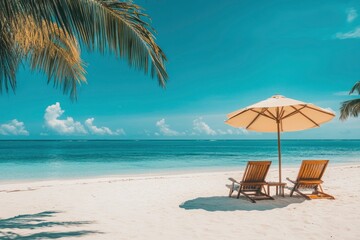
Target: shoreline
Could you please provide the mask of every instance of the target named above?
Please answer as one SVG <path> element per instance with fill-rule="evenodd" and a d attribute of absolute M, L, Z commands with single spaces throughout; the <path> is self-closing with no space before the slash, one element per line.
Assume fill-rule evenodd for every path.
<path fill-rule="evenodd" d="M 197 175 L 206 175 L 227 174 L 231 173 L 236 174 L 242 173 L 245 169 L 245 164 L 244 166 L 234 167 L 212 168 L 185 169 L 169 171 L 156 171 L 149 173 L 137 173 L 115 174 L 110 174 L 91 176 L 69 177 L 60 178 L 28 179 L 0 180 L 1 185 L 29 184 L 48 183 L 68 183 L 80 181 L 86 182 L 103 181 L 119 180 L 123 180 L 121 181 L 130 180 L 153 179 L 167 177 L 182 177 L 196 174 Z M 360 162 L 332 163 L 330 162 L 328 169 L 330 168 L 347 167 L 351 166 L 352 167 L 356 166 L 360 167 Z M 296 170 L 300 167 L 300 163 L 299 165 L 283 165 L 282 171 L 292 170 Z M 269 171 L 274 173 L 278 172 L 278 165 L 272 165 Z M 0 192 L 2 189 L 0 185 Z"/>

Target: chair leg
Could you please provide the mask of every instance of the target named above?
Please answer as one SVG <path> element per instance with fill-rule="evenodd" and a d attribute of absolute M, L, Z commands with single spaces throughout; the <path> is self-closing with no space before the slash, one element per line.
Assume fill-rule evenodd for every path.
<path fill-rule="evenodd" d="M 238 195 L 237 193 L 237 199 L 239 199 L 241 191 L 239 187 Z"/>
<path fill-rule="evenodd" d="M 313 191 L 312 194 L 317 194 L 318 192 L 318 186 L 319 185 L 315 186 Z"/>
<path fill-rule="evenodd" d="M 312 200 L 309 196 L 303 193 L 298 190 L 295 190 L 297 193 L 303 197 L 308 200 Z"/>
<path fill-rule="evenodd" d="M 273 200 L 275 199 L 269 195 L 270 194 L 260 192 L 259 196 L 260 195 L 265 196 L 270 199 Z"/>
<path fill-rule="evenodd" d="M 290 197 L 292 197 L 296 187 L 298 186 L 295 185 L 292 189 L 290 193 Z"/>
<path fill-rule="evenodd" d="M 320 192 L 317 192 L 325 196 L 324 198 L 327 198 L 333 200 L 335 199 L 333 196 L 323 192 L 318 191 Z"/>
<path fill-rule="evenodd" d="M 231 197 L 234 190 L 234 184 L 233 182 L 231 188 L 230 186 L 229 197 Z"/>
<path fill-rule="evenodd" d="M 231 197 L 233 192 L 233 191 L 232 187 L 229 192 L 229 195 L 227 196 Z"/>
<path fill-rule="evenodd" d="M 263 191 L 267 194 L 267 192 L 265 186 L 262 186 Z"/>
<path fill-rule="evenodd" d="M 253 203 L 255 203 L 257 202 L 253 199 L 247 194 L 243 192 L 243 195 L 247 198 Z M 240 190 L 238 195 L 239 196 L 240 194 Z M 238 198 L 239 198 L 240 197 L 238 197 Z"/>

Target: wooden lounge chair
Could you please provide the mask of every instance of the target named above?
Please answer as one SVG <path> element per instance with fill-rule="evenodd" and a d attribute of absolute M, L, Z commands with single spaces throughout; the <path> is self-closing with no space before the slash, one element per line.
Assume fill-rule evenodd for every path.
<path fill-rule="evenodd" d="M 323 182 L 321 179 L 323 175 L 328 164 L 329 160 L 303 160 L 296 181 L 293 181 L 288 178 L 286 179 L 294 184 L 294 186 L 290 193 L 290 198 L 295 192 L 307 199 L 311 200 L 312 199 L 336 199 L 330 195 L 323 192 L 321 185 Z M 305 189 L 312 190 L 312 193 L 305 193 L 299 190 L 307 190 Z"/>
<path fill-rule="evenodd" d="M 249 161 L 246 167 L 243 177 L 242 181 L 239 182 L 232 178 L 228 179 L 233 183 L 227 186 L 230 188 L 229 197 L 231 197 L 234 191 L 238 191 L 237 198 L 242 194 L 252 202 L 254 203 L 258 200 L 263 200 L 270 199 L 274 199 L 268 195 L 265 191 L 264 185 L 266 185 L 265 179 L 271 164 L 271 161 Z M 264 190 L 264 192 L 261 191 Z"/>

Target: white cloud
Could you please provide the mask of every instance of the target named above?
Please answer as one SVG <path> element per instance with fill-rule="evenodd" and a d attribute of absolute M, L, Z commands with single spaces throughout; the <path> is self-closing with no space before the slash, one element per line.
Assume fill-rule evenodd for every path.
<path fill-rule="evenodd" d="M 240 128 L 219 129 L 215 130 L 213 129 L 205 122 L 203 120 L 200 116 L 199 118 L 196 118 L 193 122 L 193 129 L 195 132 L 194 131 L 192 135 L 203 134 L 214 136 L 217 135 L 241 135 L 248 134 L 248 132 L 246 129 Z"/>
<path fill-rule="evenodd" d="M 49 129 L 54 131 L 62 135 L 81 134 L 86 134 L 87 132 L 84 127 L 80 122 L 75 121 L 72 117 L 68 117 L 65 119 L 59 119 L 65 111 L 61 109 L 60 103 L 58 102 L 54 104 L 47 107 L 45 111 L 44 120 L 45 120 L 45 124 Z"/>
<path fill-rule="evenodd" d="M 169 125 L 167 125 L 164 118 L 156 122 L 156 126 L 157 126 L 161 134 L 165 136 L 176 136 L 180 135 L 180 133 L 174 130 L 170 129 Z M 155 134 L 156 136 L 156 133 Z"/>
<path fill-rule="evenodd" d="M 14 119 L 8 123 L 0 125 L 0 134 L 3 135 L 29 135 L 29 133 L 25 128 L 24 122 L 21 122 L 16 119 Z"/>
<path fill-rule="evenodd" d="M 232 130 L 230 129 L 225 130 L 219 129 L 218 128 L 217 132 L 222 135 L 225 135 L 232 134 Z"/>
<path fill-rule="evenodd" d="M 246 135 L 250 133 L 245 129 L 243 128 L 235 128 L 233 129 L 228 129 L 224 130 L 218 129 L 217 132 L 222 135 Z"/>
<path fill-rule="evenodd" d="M 352 8 L 351 8 L 347 10 L 347 22 L 351 23 L 352 22 L 356 19 L 358 15 L 356 9 Z"/>
<path fill-rule="evenodd" d="M 208 124 L 203 121 L 201 117 L 194 120 L 193 121 L 193 128 L 196 132 L 201 133 L 203 133 L 207 135 L 217 135 L 217 132 L 211 128 Z"/>
<path fill-rule="evenodd" d="M 339 39 L 345 39 L 360 38 L 360 27 L 357 27 L 355 30 L 344 33 L 337 33 L 335 37 Z"/>
<path fill-rule="evenodd" d="M 95 119 L 94 118 L 90 118 L 85 121 L 85 125 L 89 131 L 91 133 L 95 135 L 124 135 L 125 133 L 123 129 L 118 129 L 115 131 L 113 131 L 107 127 L 98 127 L 94 125 L 93 124 L 93 123 Z"/>
<path fill-rule="evenodd" d="M 46 108 L 44 118 L 45 122 L 45 126 L 49 129 L 59 134 L 64 135 L 83 135 L 87 134 L 100 135 L 110 135 L 114 136 L 121 135 L 126 135 L 123 129 L 112 130 L 107 127 L 98 127 L 93 124 L 95 120 L 94 118 L 88 118 L 84 123 L 84 125 L 78 121 L 75 121 L 72 117 L 68 117 L 65 119 L 59 119 L 64 113 L 65 111 L 61 109 L 60 103 L 58 102 L 52 105 L 51 105 Z M 46 133 L 42 133 L 41 135 L 48 134 Z"/>
<path fill-rule="evenodd" d="M 158 131 L 153 133 L 156 136 L 199 136 L 203 135 L 212 136 L 237 135 L 247 135 L 248 133 L 247 129 L 239 128 L 216 129 L 211 128 L 203 119 L 202 117 L 197 117 L 199 118 L 194 119 L 192 123 L 193 123 L 192 128 L 191 130 L 187 130 L 182 132 L 176 131 L 170 128 L 170 127 L 166 122 L 164 118 L 156 122 L 156 126 L 158 127 Z"/>
<path fill-rule="evenodd" d="M 336 33 L 335 38 L 340 39 L 353 39 L 360 38 L 360 25 L 353 30 L 345 33 L 341 32 Z M 346 11 L 347 13 L 347 22 L 350 23 L 354 21 L 358 16 L 357 12 L 355 8 L 350 8 Z"/>

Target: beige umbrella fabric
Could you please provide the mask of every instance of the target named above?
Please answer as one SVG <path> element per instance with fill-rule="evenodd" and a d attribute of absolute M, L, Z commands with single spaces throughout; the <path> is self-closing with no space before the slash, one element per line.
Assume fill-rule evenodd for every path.
<path fill-rule="evenodd" d="M 334 113 L 328 110 L 321 108 L 310 103 L 306 103 L 279 95 L 276 95 L 263 101 L 256 103 L 245 108 L 231 113 L 227 115 L 228 119 L 224 122 L 234 127 L 241 127 L 250 130 L 261 132 L 278 132 L 278 144 L 279 166 L 279 182 L 281 182 L 281 155 L 280 132 L 298 131 L 318 127 L 322 124 L 329 121 L 336 116 Z"/>

